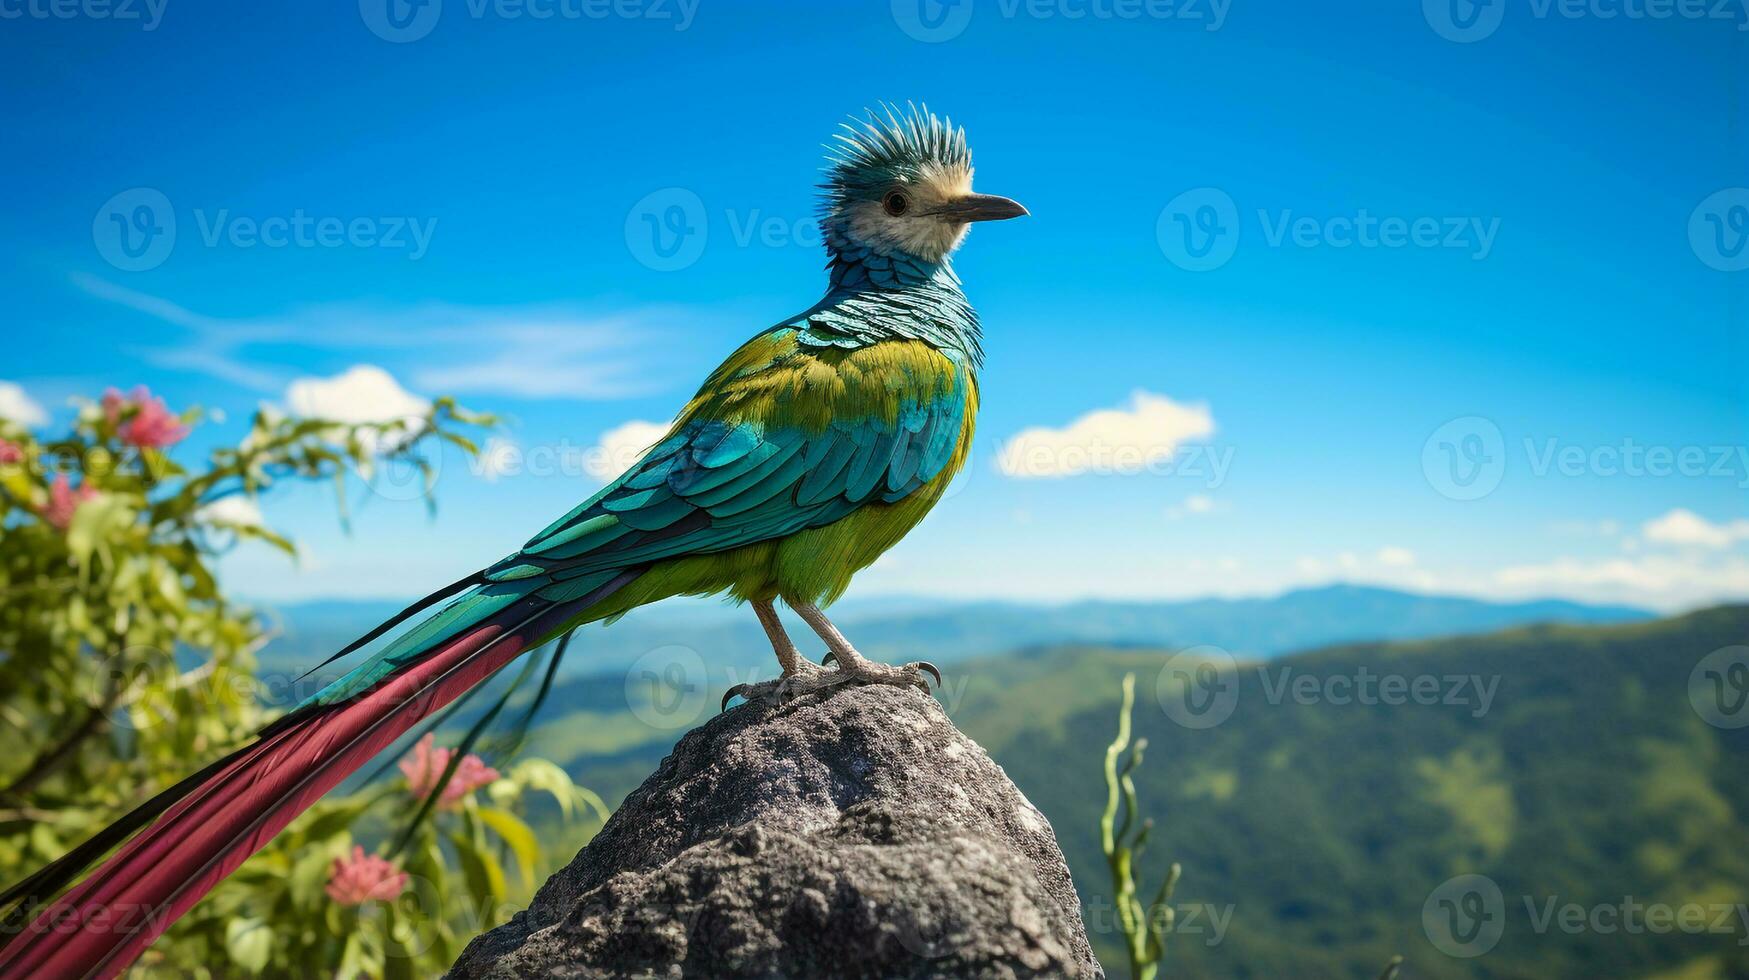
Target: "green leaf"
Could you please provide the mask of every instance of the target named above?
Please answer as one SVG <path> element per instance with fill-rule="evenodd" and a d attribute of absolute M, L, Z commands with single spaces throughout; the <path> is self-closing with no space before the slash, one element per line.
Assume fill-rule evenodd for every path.
<path fill-rule="evenodd" d="M 495 902 L 503 901 L 508 893 L 507 884 L 502 868 L 495 856 L 481 850 L 469 838 L 453 833 L 450 838 L 463 869 L 465 879 L 474 898 L 479 899 L 489 899 Z"/>
<path fill-rule="evenodd" d="M 249 918 L 234 918 L 226 925 L 225 944 L 227 953 L 234 963 L 251 973 L 259 973 L 267 967 L 272 952 L 274 936 L 273 930 L 262 920 Z"/>
<path fill-rule="evenodd" d="M 339 965 L 336 971 L 336 978 L 349 978 L 365 975 L 365 955 L 362 939 L 359 933 L 353 932 L 347 935 Z"/>
<path fill-rule="evenodd" d="M 308 847 L 297 858 L 285 880 L 294 904 L 305 908 L 314 907 L 326 899 L 325 888 L 331 875 L 334 860 L 344 855 L 351 845 L 351 834 L 343 832 Z"/>
<path fill-rule="evenodd" d="M 524 882 L 532 884 L 535 880 L 535 870 L 540 854 L 539 842 L 531 828 L 516 816 L 508 811 L 492 807 L 480 807 L 477 812 L 478 817 L 496 833 L 509 847 L 517 859 L 518 869 Z"/>
<path fill-rule="evenodd" d="M 299 827 L 304 839 L 313 842 L 344 833 L 371 803 L 370 799 L 360 799 L 334 804 L 326 809 L 312 814 L 310 819 Z M 345 844 L 350 847 L 350 835 Z"/>
<path fill-rule="evenodd" d="M 116 537 L 134 522 L 134 512 L 125 497 L 115 494 L 103 494 L 81 503 L 75 511 L 67 531 L 67 545 L 76 565 L 85 567 L 93 554 L 104 548 L 110 538 Z"/>

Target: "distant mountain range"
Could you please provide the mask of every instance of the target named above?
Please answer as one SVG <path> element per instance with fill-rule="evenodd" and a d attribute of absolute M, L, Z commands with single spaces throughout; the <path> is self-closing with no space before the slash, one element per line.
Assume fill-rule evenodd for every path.
<path fill-rule="evenodd" d="M 1241 665 L 1221 684 L 1230 700 L 1175 714 L 1195 692 L 1166 686 L 1169 665 L 1174 649 L 1076 644 L 1030 648 L 955 664 L 938 695 L 959 727 L 987 749 L 1054 826 L 1086 908 L 1090 937 L 1112 976 L 1122 976 L 1121 938 L 1112 926 L 1110 874 L 1098 846 L 1097 820 L 1106 795 L 1100 769 L 1124 673 L 1136 674 L 1135 734 L 1150 744 L 1135 779 L 1144 814 L 1158 822 L 1139 867 L 1143 891 L 1151 891 L 1171 860 L 1185 866 L 1176 899 L 1181 926 L 1161 975 L 1179 978 L 1371 978 L 1394 953 L 1408 957 L 1402 976 L 1436 980 L 1615 977 L 1643 980 L 1749 980 L 1749 797 L 1749 729 L 1708 722 L 1703 658 L 1749 638 L 1749 606 L 1728 606 L 1664 620 L 1609 626 L 1537 625 L 1475 635 L 1342 645 Z M 682 733 L 715 712 L 725 676 L 654 691 L 637 670 L 570 679 L 555 687 L 526 751 L 561 764 L 579 781 L 615 803 L 647 777 Z M 1463 920 L 1442 920 L 1441 896 L 1469 902 L 1465 875 L 1482 875 L 1499 893 Z M 1704 928 L 1647 928 L 1646 908 L 1704 919 Z M 1577 928 L 1544 918 L 1552 908 L 1561 916 L 1603 910 Z M 1467 949 L 1470 928 L 1492 922 L 1503 929 Z M 453 740 L 479 711 L 471 706 L 440 739 Z"/>
<path fill-rule="evenodd" d="M 1626 606 L 1596 606 L 1558 600 L 1500 603 L 1461 597 L 1414 594 L 1373 587 L 1338 585 L 1261 598 L 1154 601 L 1084 601 L 1061 605 L 889 598 L 845 602 L 834 608 L 835 618 L 862 651 L 885 660 L 927 656 L 939 664 L 1042 645 L 1085 643 L 1115 646 L 1188 647 L 1212 644 L 1242 659 L 1267 658 L 1302 649 L 1349 642 L 1409 639 L 1486 631 L 1534 623 L 1598 624 L 1646 620 L 1651 612 Z M 635 611 L 609 629 L 591 629 L 580 635 L 566 668 L 572 676 L 625 668 L 652 650 L 674 646 L 695 650 L 713 666 L 742 671 L 771 668 L 771 650 L 750 611 L 693 603 L 670 603 Z M 398 602 L 322 601 L 280 605 L 273 611 L 283 625 L 283 636 L 270 644 L 263 662 L 282 669 L 311 665 L 399 610 Z M 805 650 L 824 649 L 792 620 L 793 632 Z"/>
<path fill-rule="evenodd" d="M 956 723 L 988 750 L 1054 825 L 1088 910 L 1090 938 L 1109 969 L 1122 970 L 1096 822 L 1105 794 L 1099 770 L 1123 673 L 1138 675 L 1135 731 L 1151 743 L 1136 782 L 1145 812 L 1159 821 L 1141 868 L 1149 889 L 1172 859 L 1186 867 L 1176 897 L 1184 930 L 1174 939 L 1164 974 L 1183 978 L 1372 977 L 1393 953 L 1408 957 L 1404 975 L 1430 979 L 1608 976 L 1661 980 L 1749 979 L 1749 913 L 1737 914 L 1749 891 L 1749 729 L 1708 724 L 1691 686 L 1700 658 L 1749 637 L 1749 606 L 1729 606 L 1657 621 L 1640 609 L 1548 602 L 1502 604 L 1341 585 L 1262 599 L 1143 603 L 1085 602 L 1061 606 L 884 600 L 840 609 L 847 631 L 869 652 L 890 659 L 925 656 L 948 667 L 940 696 Z M 537 718 L 526 752 L 552 760 L 614 804 L 647 777 L 683 732 L 716 711 L 718 695 L 755 665 L 770 676 L 770 653 L 747 612 L 680 605 L 587 634 Z M 1230 713 L 1207 725 L 1175 716 L 1163 669 L 1177 650 L 1217 645 L 1239 658 Z M 1492 949 L 1473 959 L 1447 955 L 1429 909 L 1457 876 L 1483 874 L 1502 894 L 1480 919 L 1505 924 Z M 308 663 L 395 610 L 381 603 L 315 603 L 281 610 L 292 630 L 269 656 Z M 1539 927 L 1546 910 L 1635 908 L 1705 910 L 1707 931 Z M 482 697 L 451 719 L 440 739 L 453 742 L 491 699 Z M 1406 681 L 1395 702 L 1364 695 L 1367 678 Z"/>

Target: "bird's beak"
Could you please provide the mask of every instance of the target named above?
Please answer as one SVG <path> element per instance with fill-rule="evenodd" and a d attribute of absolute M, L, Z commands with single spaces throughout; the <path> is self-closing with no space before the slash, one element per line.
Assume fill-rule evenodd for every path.
<path fill-rule="evenodd" d="M 1029 215 L 1028 210 L 1018 202 L 1008 198 L 995 195 L 973 193 L 960 197 L 942 206 L 936 213 L 963 222 L 1002 220 Z"/>

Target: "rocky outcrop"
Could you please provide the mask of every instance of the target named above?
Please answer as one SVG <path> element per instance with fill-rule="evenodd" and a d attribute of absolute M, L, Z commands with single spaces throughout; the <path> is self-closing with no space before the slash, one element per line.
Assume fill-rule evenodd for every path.
<path fill-rule="evenodd" d="M 450 972 L 456 978 L 549 977 L 1099 977 L 1082 925 L 1076 895 L 1051 827 L 983 750 L 956 729 L 936 701 L 914 690 L 865 687 L 805 697 L 784 705 L 741 704 L 687 735 L 572 863 L 544 885 L 528 910 L 471 943 Z"/>

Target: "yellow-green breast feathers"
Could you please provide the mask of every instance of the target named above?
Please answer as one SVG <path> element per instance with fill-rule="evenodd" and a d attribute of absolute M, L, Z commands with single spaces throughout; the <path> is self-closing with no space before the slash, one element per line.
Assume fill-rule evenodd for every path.
<path fill-rule="evenodd" d="M 556 599 L 582 594 L 616 570 L 647 563 L 649 571 L 582 617 L 595 620 L 668 595 L 728 592 L 741 599 L 781 596 L 827 603 L 842 594 L 855 572 L 870 564 L 922 520 L 963 464 L 970 445 L 977 406 L 976 378 L 963 360 L 918 340 L 893 339 L 851 349 L 802 346 L 789 329 L 754 337 L 714 372 L 662 440 L 634 468 L 571 514 L 546 529 L 491 573 L 508 583 L 521 576 L 551 577 L 554 584 L 537 593 Z"/>

